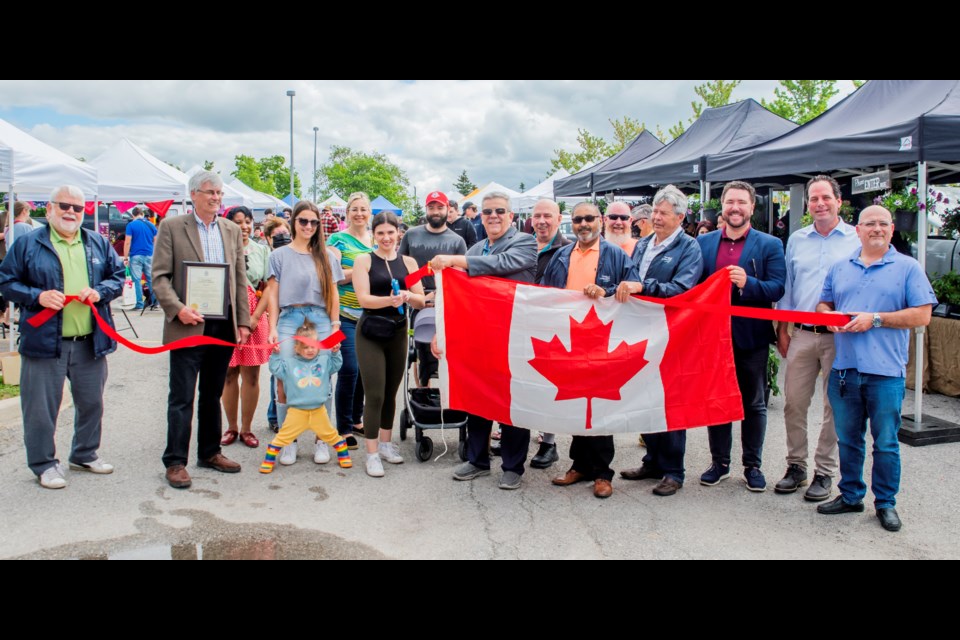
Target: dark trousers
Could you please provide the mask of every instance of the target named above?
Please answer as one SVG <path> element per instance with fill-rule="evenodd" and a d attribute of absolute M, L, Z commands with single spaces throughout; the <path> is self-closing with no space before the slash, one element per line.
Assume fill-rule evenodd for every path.
<path fill-rule="evenodd" d="M 665 476 L 673 479 L 682 485 L 685 477 L 684 461 L 686 440 L 686 430 L 680 430 L 660 433 L 642 434 L 647 451 L 643 459 L 643 465 L 660 472 Z"/>
<path fill-rule="evenodd" d="M 220 439 L 222 435 L 222 420 L 221 397 L 233 348 L 216 346 L 202 346 L 170 351 L 170 371 L 168 409 L 168 436 L 167 447 L 162 458 L 164 465 L 168 467 L 179 464 L 187 465 L 192 428 L 194 400 L 199 389 L 197 408 L 198 428 L 198 459 L 205 460 L 221 452 Z M 204 336 L 235 342 L 231 320 L 207 320 L 204 324 Z"/>
<path fill-rule="evenodd" d="M 342 366 L 337 375 L 337 382 L 335 391 L 336 423 L 338 433 L 345 436 L 352 435 L 354 426 L 362 422 L 364 395 L 362 380 L 360 375 L 356 351 L 356 341 L 357 321 L 351 319 L 341 315 L 340 319 L 342 323 L 341 330 L 345 334 L 345 339 L 341 344 L 341 352 L 343 360 Z"/>
<path fill-rule="evenodd" d="M 742 463 L 745 468 L 753 467 L 760 468 L 767 421 L 767 410 L 765 402 L 766 371 L 769 348 L 765 346 L 755 350 L 744 350 L 734 347 L 734 358 L 738 384 L 743 399 L 744 417 L 741 427 Z M 714 462 L 725 466 L 730 464 L 732 444 L 732 423 L 708 427 L 708 432 L 711 454 Z"/>
<path fill-rule="evenodd" d="M 356 349 L 361 378 L 367 382 L 364 389 L 365 403 L 363 411 L 364 437 L 373 440 L 378 439 L 380 429 L 392 430 L 394 422 L 397 391 L 406 371 L 407 353 L 407 328 L 406 323 L 399 326 L 390 340 L 381 341 L 368 338 L 363 335 L 362 328 L 367 320 L 366 316 L 359 321 L 356 336 Z"/>
<path fill-rule="evenodd" d="M 501 423 L 501 448 L 502 470 L 507 471 L 513 471 L 520 475 L 524 474 L 524 466 L 528 452 L 530 439 L 530 430 Z M 470 414 L 468 414 L 467 454 L 469 462 L 478 468 L 490 469 L 489 448 L 489 442 L 493 421 Z"/>
<path fill-rule="evenodd" d="M 615 453 L 614 441 L 613 436 L 573 436 L 570 452 L 570 456 L 573 462 L 572 469 L 585 475 L 590 479 L 599 479 L 612 480 L 614 473 L 610 466 L 613 460 Z"/>

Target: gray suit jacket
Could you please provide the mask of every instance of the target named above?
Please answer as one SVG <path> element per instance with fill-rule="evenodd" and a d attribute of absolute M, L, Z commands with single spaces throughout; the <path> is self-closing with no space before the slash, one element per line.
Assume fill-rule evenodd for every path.
<path fill-rule="evenodd" d="M 166 316 L 163 337 L 164 344 L 186 337 L 203 335 L 204 324 L 185 325 L 176 317 L 183 307 L 184 262 L 203 262 L 203 255 L 200 237 L 193 213 L 165 219 L 159 226 L 154 249 L 152 272 L 154 292 Z M 228 289 L 232 292 L 231 303 L 234 335 L 239 336 L 237 326 L 249 327 L 250 320 L 245 263 L 241 231 L 238 226 L 222 217 L 217 216 L 216 220 L 223 239 L 225 261 L 233 266 L 229 273 Z"/>
<path fill-rule="evenodd" d="M 495 276 L 525 283 L 534 283 L 537 267 L 537 243 L 534 236 L 519 231 L 514 227 L 510 227 L 493 245 L 488 255 L 482 255 L 484 248 L 488 245 L 486 240 L 478 242 L 468 249 L 466 257 L 470 277 L 481 276 Z"/>

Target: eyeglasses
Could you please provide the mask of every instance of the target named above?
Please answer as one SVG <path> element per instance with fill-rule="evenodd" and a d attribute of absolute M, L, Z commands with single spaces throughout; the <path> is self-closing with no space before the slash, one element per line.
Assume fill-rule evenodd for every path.
<path fill-rule="evenodd" d="M 583 222 L 592 223 L 599 218 L 599 216 L 591 215 L 587 215 L 583 216 L 574 216 L 571 221 L 575 224 L 580 224 Z"/>
<path fill-rule="evenodd" d="M 306 219 L 302 218 L 297 218 L 297 223 L 301 226 L 306 227 L 317 228 L 321 222 L 319 220 L 311 219 Z"/>
<path fill-rule="evenodd" d="M 628 221 L 631 216 L 627 214 L 607 214 L 607 219 L 614 221 Z"/>
<path fill-rule="evenodd" d="M 81 213 L 84 211 L 85 205 L 79 205 L 61 202 L 55 202 L 58 206 L 60 210 L 65 212 L 71 210 L 71 207 L 75 213 Z"/>
<path fill-rule="evenodd" d="M 483 209 L 481 214 L 488 216 L 496 213 L 496 215 L 501 216 L 505 215 L 507 212 L 507 208 L 498 208 L 494 209 Z"/>
<path fill-rule="evenodd" d="M 197 193 L 203 194 L 214 197 L 221 197 L 225 194 L 223 191 L 213 190 L 196 190 Z"/>

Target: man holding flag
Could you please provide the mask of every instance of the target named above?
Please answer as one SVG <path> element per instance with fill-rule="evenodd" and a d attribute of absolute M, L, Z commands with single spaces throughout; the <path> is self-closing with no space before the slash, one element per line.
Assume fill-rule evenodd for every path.
<path fill-rule="evenodd" d="M 472 277 L 489 275 L 525 283 L 533 283 L 537 265 L 537 243 L 533 236 L 520 232 L 512 225 L 514 217 L 508 195 L 498 192 L 492 192 L 483 197 L 481 215 L 487 239 L 470 247 L 465 256 L 449 255 L 437 255 L 429 262 L 434 271 L 441 271 L 452 266 L 464 270 Z M 467 461 L 455 469 L 454 480 L 465 481 L 491 474 L 488 449 L 492 420 L 470 413 L 468 420 Z M 520 487 L 530 440 L 530 431 L 501 422 L 502 431 L 501 450 L 503 472 L 499 484 L 500 489 L 512 490 Z M 433 351 L 438 358 L 442 355 L 434 338 Z"/>
<path fill-rule="evenodd" d="M 561 248 L 550 261 L 543 278 L 542 285 L 579 291 L 592 300 L 614 295 L 624 280 L 638 280 L 636 269 L 627 254 L 618 246 L 608 242 L 599 236 L 604 220 L 598 208 L 592 203 L 580 202 L 573 208 L 572 219 L 578 242 Z M 567 486 L 586 480 L 594 480 L 594 495 L 599 498 L 606 498 L 613 494 L 611 465 L 615 452 L 613 435 L 596 436 L 574 436 L 570 451 L 572 466 L 565 474 L 553 479 L 553 485 Z"/>

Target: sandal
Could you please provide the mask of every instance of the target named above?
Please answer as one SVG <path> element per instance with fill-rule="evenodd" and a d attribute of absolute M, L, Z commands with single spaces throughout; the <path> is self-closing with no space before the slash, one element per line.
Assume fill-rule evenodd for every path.
<path fill-rule="evenodd" d="M 238 435 L 240 439 L 247 447 L 252 448 L 257 448 L 260 443 L 258 439 L 252 432 L 248 431 L 249 432 L 243 432 Z"/>
<path fill-rule="evenodd" d="M 239 434 L 237 430 L 227 430 L 223 435 L 220 444 L 223 446 L 227 446 L 233 444 L 236 440 Z"/>

